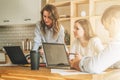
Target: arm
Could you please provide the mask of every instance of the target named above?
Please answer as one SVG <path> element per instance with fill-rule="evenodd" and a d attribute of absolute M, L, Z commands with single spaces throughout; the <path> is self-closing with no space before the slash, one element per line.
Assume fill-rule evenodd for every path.
<path fill-rule="evenodd" d="M 60 33 L 59 31 L 58 36 L 57 43 L 64 43 L 64 36 L 65 38 L 64 28 L 61 24 L 60 26 Z M 65 48 L 68 55 L 69 53 L 69 51 L 66 45 L 65 44 Z"/>
<path fill-rule="evenodd" d="M 61 24 L 60 31 L 58 34 L 58 37 L 57 42 L 60 43 L 64 43 L 64 39 L 65 35 L 64 32 L 64 28 Z"/>
<path fill-rule="evenodd" d="M 119 50 L 120 46 L 120 43 L 115 43 L 115 42 L 111 44 L 106 47 L 102 52 L 97 55 L 93 57 L 86 57 L 82 58 L 79 64 L 80 69 L 83 71 L 91 73 L 99 73 L 104 71 L 108 68 L 115 63 L 120 60 L 120 48 Z"/>
<path fill-rule="evenodd" d="M 120 42 L 118 43 L 114 42 L 110 44 L 106 47 L 106 48 L 97 55 L 92 57 L 86 57 L 80 58 L 76 58 L 71 61 L 70 62 L 72 67 L 73 67 L 78 70 L 91 73 L 99 73 L 104 71 L 108 68 L 115 63 L 120 60 Z M 77 67 L 78 66 L 80 67 Z"/>
<path fill-rule="evenodd" d="M 38 50 L 39 46 L 42 45 L 41 36 L 41 34 L 39 24 L 36 24 L 36 27 L 34 32 L 35 34 L 34 41 L 33 50 Z"/>
<path fill-rule="evenodd" d="M 81 71 L 79 67 L 80 60 L 82 56 L 79 54 L 74 54 L 74 56 L 75 58 L 70 60 L 71 68 L 74 68 L 80 71 Z"/>

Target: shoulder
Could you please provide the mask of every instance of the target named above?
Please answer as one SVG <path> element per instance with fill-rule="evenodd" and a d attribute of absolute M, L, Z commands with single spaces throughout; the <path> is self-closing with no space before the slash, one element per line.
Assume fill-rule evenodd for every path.
<path fill-rule="evenodd" d="M 101 41 L 99 37 L 93 37 L 91 38 L 90 38 L 89 42 L 94 43 L 102 42 Z"/>
<path fill-rule="evenodd" d="M 97 37 L 93 37 L 89 39 L 92 41 L 100 41 L 100 38 L 96 36 Z"/>

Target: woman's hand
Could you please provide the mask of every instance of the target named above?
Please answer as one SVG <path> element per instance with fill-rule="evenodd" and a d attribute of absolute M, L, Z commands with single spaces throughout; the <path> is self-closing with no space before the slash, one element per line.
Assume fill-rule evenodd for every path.
<path fill-rule="evenodd" d="M 44 53 L 44 51 L 42 47 L 40 50 L 39 48 L 40 55 L 43 55 Z"/>
<path fill-rule="evenodd" d="M 80 70 L 79 65 L 81 57 L 81 55 L 79 54 L 75 54 L 75 58 L 71 60 L 70 61 L 71 68 L 76 68 L 74 69 Z"/>

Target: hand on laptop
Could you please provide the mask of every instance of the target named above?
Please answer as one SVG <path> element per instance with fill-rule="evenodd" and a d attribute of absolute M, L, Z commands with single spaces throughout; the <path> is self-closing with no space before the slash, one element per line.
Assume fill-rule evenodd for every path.
<path fill-rule="evenodd" d="M 44 53 L 43 47 L 41 45 L 38 50 L 39 50 L 40 55 L 43 55 Z"/>
<path fill-rule="evenodd" d="M 44 51 L 42 47 L 40 50 L 39 48 L 40 55 L 43 55 L 44 53 Z"/>
<path fill-rule="evenodd" d="M 80 54 L 75 54 L 75 58 L 70 60 L 71 69 L 72 68 L 76 68 L 74 69 L 80 70 L 79 65 L 79 63 L 82 57 Z"/>
<path fill-rule="evenodd" d="M 29 62 L 27 63 L 31 63 L 30 58 L 30 54 L 28 54 L 25 56 L 27 61 Z"/>
<path fill-rule="evenodd" d="M 26 58 L 29 64 L 30 63 L 31 63 L 30 55 L 27 55 Z M 40 63 L 44 62 L 43 61 L 41 55 L 40 58 Z"/>

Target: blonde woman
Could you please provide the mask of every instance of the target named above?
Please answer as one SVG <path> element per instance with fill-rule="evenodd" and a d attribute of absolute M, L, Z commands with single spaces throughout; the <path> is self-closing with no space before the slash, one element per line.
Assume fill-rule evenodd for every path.
<path fill-rule="evenodd" d="M 98 37 L 94 35 L 91 28 L 92 28 L 89 21 L 86 19 L 78 19 L 80 20 L 76 20 L 74 24 L 74 31 L 73 29 L 75 39 L 73 43 L 72 42 L 72 46 L 70 52 L 71 53 L 78 54 L 80 54 L 82 57 L 87 56 L 91 56 L 96 55 L 101 51 L 105 48 L 104 47 L 101 41 Z M 72 54 L 69 55 L 71 56 Z"/>
<path fill-rule="evenodd" d="M 83 57 L 83 58 L 79 56 L 75 56 L 77 57 L 75 59 L 71 61 L 71 66 L 77 69 L 78 70 L 87 72 L 92 73 L 99 73 L 106 70 L 108 68 L 112 65 L 119 61 L 120 61 L 120 30 L 119 32 L 120 28 L 120 5 L 114 5 L 110 7 L 104 12 L 101 20 L 103 25 L 104 25 L 105 29 L 108 30 L 110 39 L 111 39 L 109 43 L 105 49 L 97 55 L 92 57 Z"/>

